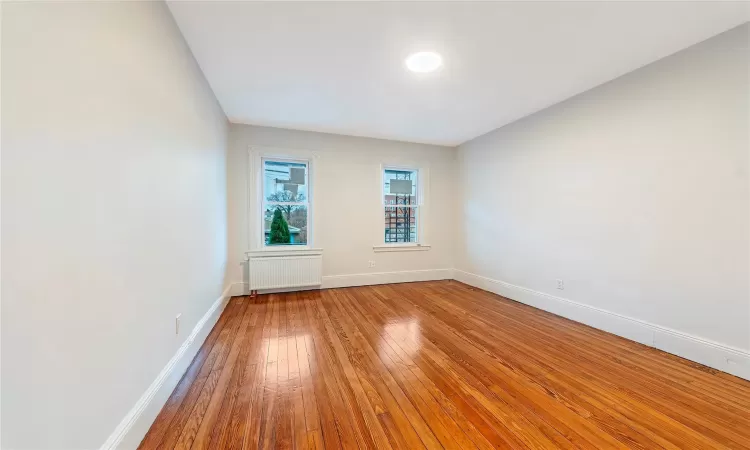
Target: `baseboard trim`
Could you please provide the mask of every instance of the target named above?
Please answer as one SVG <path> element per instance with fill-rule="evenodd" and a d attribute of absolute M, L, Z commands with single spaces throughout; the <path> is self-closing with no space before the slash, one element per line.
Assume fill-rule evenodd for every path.
<path fill-rule="evenodd" d="M 750 353 L 746 351 L 664 327 L 556 296 L 456 269 L 454 269 L 454 279 L 464 283 L 552 313 L 593 327 L 664 351 L 746 379 L 750 381 Z"/>
<path fill-rule="evenodd" d="M 453 269 L 428 269 L 426 270 L 420 270 L 355 274 L 326 276 L 322 276 L 322 289 L 372 285 L 411 282 L 453 279 Z"/>
<path fill-rule="evenodd" d="M 234 285 L 229 285 L 198 322 L 188 337 L 145 392 L 101 447 L 101 450 L 128 449 L 136 449 L 166 402 L 212 328 L 220 316 L 233 293 Z"/>
<path fill-rule="evenodd" d="M 277 293 L 336 288 L 397 283 L 440 280 L 453 279 L 453 269 L 427 269 L 425 270 L 418 270 L 351 274 L 322 276 L 322 285 L 311 287 L 279 288 L 280 289 L 266 289 L 258 291 L 259 294 Z M 247 283 L 240 282 L 232 283 L 232 295 L 247 295 L 249 292 Z"/>

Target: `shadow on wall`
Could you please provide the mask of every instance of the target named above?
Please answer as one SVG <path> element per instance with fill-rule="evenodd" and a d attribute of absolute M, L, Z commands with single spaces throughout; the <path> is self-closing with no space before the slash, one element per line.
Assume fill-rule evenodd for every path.
<path fill-rule="evenodd" d="M 246 287 L 249 286 L 249 261 L 246 260 L 240 263 L 241 267 L 242 265 L 242 271 L 243 293 L 248 293 L 244 291 L 246 291 Z"/>

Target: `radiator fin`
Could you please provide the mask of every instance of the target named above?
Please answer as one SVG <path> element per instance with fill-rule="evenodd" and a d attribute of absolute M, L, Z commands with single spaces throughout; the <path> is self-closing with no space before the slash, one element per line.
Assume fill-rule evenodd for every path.
<path fill-rule="evenodd" d="M 251 257 L 249 261 L 249 288 L 253 290 L 287 288 L 316 286 L 322 284 L 322 255 L 305 255 L 303 256 L 266 256 Z"/>

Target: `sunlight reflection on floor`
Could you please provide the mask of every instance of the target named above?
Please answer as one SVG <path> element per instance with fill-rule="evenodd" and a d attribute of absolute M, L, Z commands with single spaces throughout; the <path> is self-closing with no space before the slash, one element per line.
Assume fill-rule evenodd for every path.
<path fill-rule="evenodd" d="M 419 351 L 421 347 L 421 333 L 419 320 L 415 318 L 411 318 L 407 320 L 391 323 L 385 325 L 381 337 L 378 348 L 380 358 L 388 365 L 394 364 L 390 355 L 394 353 L 400 354 L 404 354 L 409 357 L 414 357 Z"/>

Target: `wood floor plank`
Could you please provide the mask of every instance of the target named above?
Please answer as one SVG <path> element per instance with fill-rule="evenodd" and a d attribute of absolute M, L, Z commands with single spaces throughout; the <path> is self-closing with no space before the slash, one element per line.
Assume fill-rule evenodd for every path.
<path fill-rule="evenodd" d="M 347 319 L 349 313 L 342 309 L 338 312 L 331 313 L 343 318 L 343 329 L 357 346 L 356 350 L 352 350 L 352 355 L 357 355 L 353 360 L 358 376 L 372 391 L 369 395 L 373 404 L 377 404 L 376 413 L 384 433 L 389 442 L 406 443 L 408 448 L 415 449 L 427 447 L 432 448 L 440 448 L 440 443 L 392 375 L 385 367 L 382 360 L 352 321 Z M 394 423 L 399 425 L 398 432 L 399 436 L 394 436 L 395 430 L 385 430 L 385 426 L 392 426 Z M 338 307 L 343 307 L 334 294 L 332 298 Z M 445 442 L 455 443 L 448 435 Z M 422 431 L 422 438 L 417 430 Z M 381 418 L 381 414 L 389 415 Z"/>
<path fill-rule="evenodd" d="M 263 301 L 267 302 L 265 318 L 262 325 L 261 336 L 261 340 L 255 360 L 255 370 L 254 383 L 244 388 L 251 390 L 250 399 L 250 404 L 245 417 L 245 432 L 242 443 L 242 449 L 254 449 L 259 447 L 261 436 L 261 415 L 265 408 L 264 401 L 266 376 L 269 357 L 273 319 L 272 305 L 264 297 Z"/>
<path fill-rule="evenodd" d="M 571 342 L 584 348 L 590 348 L 597 352 L 596 361 L 603 362 L 611 361 L 616 364 L 631 364 L 639 369 L 654 371 L 653 377 L 647 381 L 658 381 L 668 383 L 681 383 L 678 388 L 691 390 L 700 383 L 710 382 L 711 388 L 702 392 L 708 395 L 715 395 L 731 393 L 733 397 L 740 399 L 737 405 L 746 410 L 750 409 L 750 398 L 748 388 L 743 386 L 733 386 L 728 392 L 724 378 L 734 379 L 734 377 L 692 362 L 622 338 L 614 337 L 608 333 L 588 327 L 522 304 L 498 298 L 502 303 L 503 309 L 515 309 L 530 314 L 524 315 L 502 315 L 500 316 L 519 325 L 536 328 L 555 345 L 566 345 Z M 468 295 L 456 297 L 456 303 L 465 312 L 472 312 L 478 318 L 498 317 L 501 312 L 493 304 L 482 300 L 487 293 L 455 282 L 450 289 L 469 289 Z M 554 330 L 554 333 L 544 333 L 546 329 Z M 725 405 L 729 398 L 723 397 L 722 401 Z M 664 372 L 657 366 L 666 366 Z M 602 350 L 609 350 L 603 354 L 597 353 Z M 521 317 L 525 318 L 523 322 L 517 321 Z"/>
<path fill-rule="evenodd" d="M 524 411 L 524 415 L 543 431 L 548 425 L 557 430 L 574 443 L 591 445 L 599 447 L 616 445 L 613 439 L 601 439 L 595 423 L 588 420 L 588 413 L 583 414 L 569 415 L 566 422 L 558 419 L 560 415 L 570 411 L 570 403 L 560 402 L 560 396 L 551 402 L 550 390 L 542 392 L 536 389 L 534 381 L 505 364 L 498 363 L 485 348 L 468 338 L 459 328 L 461 323 L 446 315 L 444 320 L 436 323 L 434 332 L 445 333 L 446 339 L 443 339 L 438 347 L 454 361 L 459 361 L 461 369 L 470 373 L 500 399 L 516 411 Z M 559 440 L 559 436 L 546 433 L 559 446 L 569 445 Z M 433 304 L 423 310 L 427 314 L 434 314 L 437 310 Z"/>
<path fill-rule="evenodd" d="M 715 448 L 750 449 L 750 382 L 454 281 L 429 282 L 274 294 L 232 298 L 138 449 L 360 449 L 622 448 Z"/>
<path fill-rule="evenodd" d="M 335 362 L 332 372 L 337 380 L 342 393 L 343 406 L 351 419 L 355 440 L 360 448 L 380 448 L 384 446 L 388 449 L 387 439 L 367 397 L 361 383 L 341 341 L 341 336 L 337 333 L 331 320 L 323 304 L 326 293 L 320 296 L 314 301 L 317 322 L 320 328 L 320 339 L 315 342 L 329 347 L 329 353 Z"/>
<path fill-rule="evenodd" d="M 202 413 L 195 412 L 197 407 L 199 412 L 207 400 L 209 390 L 212 391 L 212 386 L 218 377 L 213 370 L 223 349 L 233 337 L 233 326 L 241 315 L 242 303 L 237 298 L 232 300 L 219 321 L 226 320 L 225 324 L 221 329 L 206 361 L 201 369 L 200 374 L 191 387 L 191 392 L 181 406 L 180 411 L 171 422 L 168 430 L 157 447 L 163 449 L 171 449 L 176 447 L 184 429 L 192 427 L 197 431 L 197 426 L 202 418 Z"/>
<path fill-rule="evenodd" d="M 245 313 L 240 324 L 226 363 L 222 369 L 222 373 L 216 389 L 211 399 L 212 405 L 202 423 L 199 432 L 191 448 L 196 449 L 214 448 L 220 445 L 226 449 L 226 443 L 219 442 L 225 440 L 231 417 L 232 410 L 240 394 L 240 386 L 245 375 L 246 363 L 250 348 L 248 341 L 254 325 L 258 318 L 258 310 L 250 305 L 248 299 L 242 299 L 247 303 Z"/>
<path fill-rule="evenodd" d="M 388 414 L 380 419 L 387 425 L 397 424 L 401 439 L 393 435 L 395 431 L 388 432 L 391 440 L 408 443 L 408 448 L 456 448 L 474 448 L 473 443 L 467 441 L 463 434 L 449 417 L 443 415 L 437 405 L 429 403 L 432 399 L 421 398 L 416 391 L 412 391 L 413 386 L 407 386 L 404 374 L 405 368 L 400 368 L 391 356 L 389 349 L 378 340 L 374 333 L 363 326 L 351 332 L 354 337 L 364 343 L 360 345 L 367 357 L 367 363 L 361 369 L 366 375 L 371 372 L 373 382 L 381 393 L 387 404 L 384 408 Z M 337 301 L 340 316 L 356 318 L 357 314 L 354 310 L 348 309 L 343 305 L 356 303 L 345 291 L 340 294 L 349 302 Z M 375 351 L 373 345 L 380 349 L 380 355 Z M 355 327 L 354 322 L 349 320 L 351 329 Z M 369 342 L 362 333 L 367 333 L 370 338 Z"/>
<path fill-rule="evenodd" d="M 497 347 L 495 342 L 504 342 L 503 347 L 511 347 L 518 344 L 510 344 L 509 340 L 497 335 L 502 332 L 490 330 L 480 335 L 472 331 L 467 332 L 479 342 L 503 355 L 504 364 L 512 367 L 515 372 L 530 374 L 538 380 L 545 380 L 544 385 L 536 382 L 536 389 L 541 395 L 552 394 L 562 399 L 568 398 L 563 402 L 570 407 L 576 406 L 591 419 L 610 429 L 612 435 L 616 435 L 630 446 L 641 446 L 650 447 L 654 445 L 654 440 L 645 436 L 655 437 L 642 427 L 635 427 L 624 425 L 625 417 L 620 415 L 617 420 L 613 420 L 612 408 L 622 404 L 623 399 L 610 403 L 604 407 L 602 403 L 595 400 L 591 401 L 584 399 L 584 392 L 596 389 L 596 385 L 590 382 L 591 376 L 582 374 L 569 380 L 584 379 L 590 380 L 586 386 L 578 385 L 577 389 L 569 389 L 564 379 L 565 375 L 558 372 L 556 368 L 560 366 L 557 362 L 553 362 L 548 365 L 540 359 L 536 359 L 535 349 L 527 346 L 517 353 L 524 357 L 516 359 L 512 353 L 507 353 L 504 348 Z M 602 398 L 608 398 L 607 393 L 602 393 Z M 661 441 L 659 445 L 664 446 L 665 442 Z M 596 417 L 600 415 L 608 417 Z"/>
<path fill-rule="evenodd" d="M 319 367 L 317 356 L 318 352 L 314 343 L 312 328 L 312 324 L 307 307 L 311 300 L 308 293 L 301 293 L 299 297 L 306 301 L 299 309 L 306 332 L 304 336 L 304 340 L 310 374 L 310 384 L 312 396 L 317 412 L 312 412 L 312 406 L 306 403 L 306 426 L 308 430 L 308 442 L 316 444 L 325 444 L 326 448 L 334 449 L 341 448 L 341 441 L 334 412 L 334 403 L 329 396 L 324 377 L 324 373 Z M 320 428 L 316 429 L 316 419 Z M 319 436 L 313 432 L 320 431 Z M 321 441 L 317 442 L 318 437 Z"/>
<path fill-rule="evenodd" d="M 704 427 L 696 421 L 696 412 L 688 400 L 680 401 L 684 393 L 675 391 L 670 394 L 674 407 L 665 405 L 661 403 L 660 412 L 667 413 L 659 426 L 663 429 L 677 426 L 680 440 L 684 441 L 692 435 L 692 439 L 707 445 L 707 440 L 718 434 L 722 435 L 721 441 L 739 442 L 745 437 L 737 437 L 738 433 L 745 434 L 741 427 L 735 430 L 727 429 L 710 430 L 705 428 L 702 433 L 695 434 L 693 427 L 699 430 Z M 608 370 L 592 370 L 584 374 L 578 374 L 578 378 L 585 376 L 589 381 L 589 386 L 597 386 L 591 383 L 593 377 L 598 377 L 598 381 L 608 385 L 613 379 L 622 377 L 629 368 L 625 367 L 612 368 L 612 373 Z M 627 398 L 621 398 L 619 402 L 624 402 L 638 408 L 643 401 L 650 402 L 659 401 L 659 397 L 663 398 L 664 393 L 655 391 L 647 384 L 641 386 L 644 392 L 649 393 L 648 397 L 635 394 Z M 559 350 L 553 353 L 552 357 L 564 357 L 569 354 L 552 342 L 546 342 L 545 347 L 550 348 L 555 348 Z M 622 380 L 629 384 L 642 384 L 640 373 L 636 372 Z M 581 365 L 581 358 L 577 354 L 574 360 L 570 360 L 561 366 L 573 368 Z M 709 412 L 715 420 L 724 420 L 723 413 L 704 407 L 703 412 Z M 534 358 L 535 349 L 526 346 L 523 360 L 530 360 Z M 643 407 L 640 414 L 648 414 L 651 408 Z M 596 358 L 593 354 L 592 361 L 601 364 L 603 358 Z M 487 332 L 488 336 L 502 332 L 495 329 Z M 496 336 L 492 340 L 496 342 L 509 340 Z M 491 349 L 494 345 L 489 340 L 484 342 Z M 681 423 L 686 421 L 692 426 L 687 428 Z M 671 420 L 670 414 L 683 420 Z M 481 340 L 485 337 L 476 335 L 477 339 Z M 585 366 L 590 366 L 590 362 L 583 362 Z M 600 377 L 601 374 L 607 374 L 605 379 Z M 580 355 L 580 344 L 574 347 L 579 350 Z M 627 438 L 635 437 L 631 432 Z M 679 413 L 673 408 L 679 406 Z M 698 402 L 697 397 L 689 397 Z M 668 392 L 668 386 L 662 386 Z M 510 359 L 506 354 L 505 361 Z M 609 420 L 609 424 L 617 423 Z M 658 381 L 658 375 L 653 381 Z M 741 418 L 743 413 L 738 413 Z"/>
<path fill-rule="evenodd" d="M 230 353 L 237 336 L 237 331 L 244 317 L 244 311 L 247 305 L 244 299 L 239 299 L 238 314 L 232 320 L 231 324 L 220 334 L 218 350 L 216 360 L 206 381 L 195 405 L 174 447 L 175 449 L 186 450 L 191 448 L 197 437 L 204 439 L 209 428 L 201 426 L 207 414 L 211 417 L 218 412 L 218 407 L 222 399 L 221 395 L 214 395 L 217 388 L 222 389 L 225 385 L 228 376 L 223 376 L 226 359 Z"/>
<path fill-rule="evenodd" d="M 233 376 L 228 393 L 222 406 L 221 418 L 218 422 L 211 440 L 209 448 L 240 449 L 242 445 L 247 423 L 246 418 L 252 399 L 252 385 L 256 382 L 258 373 L 257 368 L 258 352 L 262 350 L 262 342 L 261 338 L 266 310 L 267 303 L 254 304 L 250 303 L 245 313 L 251 317 L 246 333 L 241 343 L 241 352 Z"/>
<path fill-rule="evenodd" d="M 476 426 L 466 419 L 446 395 L 446 393 L 437 388 L 434 382 L 425 376 L 416 364 L 392 339 L 388 334 L 380 331 L 374 324 L 376 313 L 372 314 L 365 310 L 359 302 L 354 302 L 349 305 L 350 311 L 362 318 L 362 322 L 366 334 L 374 344 L 376 342 L 385 364 L 407 393 L 412 389 L 422 393 L 426 390 L 440 406 L 445 414 L 454 421 L 477 448 L 484 449 L 493 448 L 492 444 L 477 430 Z M 472 447 L 464 443 L 465 448 Z M 390 359 L 390 364 L 386 361 Z"/>
<path fill-rule="evenodd" d="M 185 373 L 140 445 L 139 448 L 158 448 L 164 439 L 179 433 L 188 417 L 195 403 L 209 372 L 212 368 L 216 352 L 212 351 L 220 333 L 226 324 L 235 314 L 235 308 L 239 307 L 239 302 L 235 300 L 229 302 L 225 308 L 225 312 L 219 318 Z"/>
<path fill-rule="evenodd" d="M 369 437 L 367 441 L 372 443 L 375 448 L 391 449 L 390 441 L 378 417 L 379 413 L 385 412 L 385 403 L 373 385 L 379 382 L 376 375 L 372 378 L 368 376 L 368 371 L 365 367 L 363 349 L 356 337 L 353 330 L 343 323 L 344 316 L 336 314 L 329 314 L 329 308 L 333 307 L 333 297 L 323 295 L 328 304 L 325 306 L 321 301 L 318 305 L 329 326 L 329 335 L 336 343 L 336 351 L 348 382 L 352 389 L 359 408 L 362 412 L 363 425 L 362 432 Z"/>
<path fill-rule="evenodd" d="M 315 352 L 316 368 L 320 371 L 318 377 L 325 389 L 325 393 L 321 393 L 321 397 L 326 396 L 328 401 L 325 405 L 330 407 L 326 412 L 331 414 L 330 424 L 335 424 L 336 435 L 339 441 L 340 447 L 344 449 L 359 448 L 351 415 L 345 399 L 345 388 L 340 376 L 335 372 L 335 357 L 322 332 L 323 327 L 315 303 L 320 294 L 309 296 L 309 301 L 305 303 L 306 311 L 310 326 L 311 336 L 311 344 L 308 348 L 313 348 Z M 328 439 L 335 441 L 334 434 L 328 429 L 324 429 L 323 435 L 326 446 L 331 445 Z M 319 411 L 320 413 L 322 404 L 319 400 Z"/>
<path fill-rule="evenodd" d="M 243 316 L 238 319 L 235 333 L 231 345 L 227 346 L 226 357 L 222 364 L 212 370 L 219 372 L 219 377 L 192 444 L 191 449 L 198 450 L 204 450 L 208 449 L 213 436 L 217 432 L 221 432 L 223 425 L 220 414 L 223 409 L 232 408 L 238 392 L 230 390 L 230 385 L 238 384 L 244 362 L 239 360 L 248 326 L 253 315 L 245 314 L 248 309 L 248 300 L 243 297 Z M 221 407 L 226 403 L 226 408 Z M 225 418 L 229 418 L 225 413 Z"/>
<path fill-rule="evenodd" d="M 302 396 L 305 426 L 307 432 L 315 431 L 320 429 L 320 423 L 317 402 L 312 381 L 312 375 L 310 365 L 310 358 L 307 348 L 307 339 L 309 335 L 307 328 L 309 324 L 306 319 L 305 311 L 301 309 L 298 301 L 290 303 L 295 316 L 297 319 L 297 324 L 295 337 L 301 392 Z"/>
<path fill-rule="evenodd" d="M 259 444 L 259 448 L 266 449 L 275 448 L 276 442 L 276 430 L 279 386 L 278 382 L 279 362 L 280 316 L 280 296 L 271 294 L 268 298 L 272 305 L 272 316 L 271 318 L 268 357 L 266 367 L 263 397 L 263 409 L 260 417 L 261 433 Z"/>
<path fill-rule="evenodd" d="M 512 396 L 494 394 L 489 388 L 489 371 L 478 371 L 477 365 L 481 363 L 472 352 L 472 347 L 469 342 L 459 347 L 451 342 L 461 338 L 441 321 L 437 320 L 420 326 L 420 332 L 429 338 L 420 343 L 424 354 L 443 370 L 448 372 L 457 383 L 458 389 L 471 397 L 469 401 L 477 404 L 480 413 L 488 413 L 504 425 L 507 430 L 504 437 L 515 445 L 536 448 L 567 448 L 571 445 L 562 434 L 537 416 L 515 407 Z M 381 294 L 381 299 L 392 308 L 403 309 L 409 303 L 415 316 L 421 319 L 429 317 L 420 307 L 399 294 L 395 295 L 388 286 L 376 288 Z M 608 435 L 598 436 L 593 432 L 588 445 L 601 446 L 615 446 L 613 440 Z M 408 335 L 409 340 L 403 343 L 412 351 L 416 351 L 418 344 Z M 516 430 L 528 430 L 523 433 Z"/>
<path fill-rule="evenodd" d="M 293 447 L 299 449 L 306 449 L 308 445 L 307 427 L 305 421 L 305 417 L 303 391 L 301 373 L 303 362 L 307 364 L 306 358 L 301 360 L 298 345 L 298 335 L 302 332 L 301 321 L 298 315 L 297 307 L 298 301 L 296 293 L 292 293 L 287 299 L 285 303 L 289 330 L 288 351 L 290 364 L 289 373 L 289 379 L 291 394 L 291 398 L 292 420 L 291 427 L 294 443 Z"/>
<path fill-rule="evenodd" d="M 286 299 L 279 302 L 279 309 L 278 360 L 276 387 L 276 404 L 277 406 L 273 420 L 275 424 L 275 440 L 273 448 L 282 449 L 287 449 L 291 446 L 289 423 L 290 419 L 288 402 L 289 398 L 288 391 L 289 367 L 287 333 L 286 304 Z"/>

